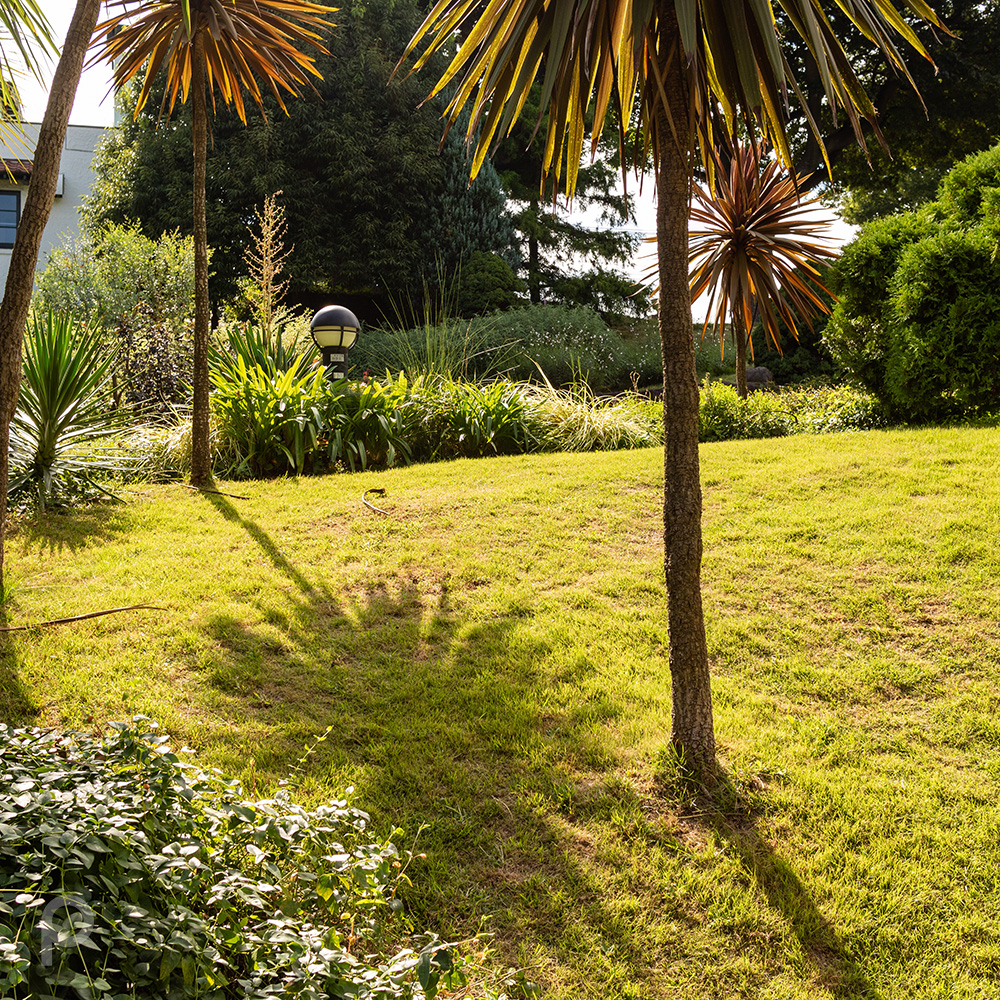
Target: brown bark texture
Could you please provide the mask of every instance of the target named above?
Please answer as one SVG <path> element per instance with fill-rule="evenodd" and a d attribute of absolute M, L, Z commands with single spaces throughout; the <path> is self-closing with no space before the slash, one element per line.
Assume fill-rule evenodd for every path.
<path fill-rule="evenodd" d="M 746 375 L 747 367 L 747 356 L 748 336 L 743 315 L 741 309 L 735 309 L 733 313 L 733 330 L 737 356 L 736 375 L 736 384 L 738 395 L 745 399 L 748 394 Z"/>
<path fill-rule="evenodd" d="M 10 424 L 16 409 L 21 382 L 23 336 L 29 310 L 41 240 L 54 200 L 66 131 L 85 57 L 100 11 L 100 0 L 78 0 L 54 75 L 34 154 L 31 180 L 18 226 L 0 312 L 0 594 L 3 590 L 3 567 L 9 470 Z"/>
<path fill-rule="evenodd" d="M 661 63 L 672 46 L 677 47 L 664 81 L 665 96 L 670 108 L 670 119 L 662 108 L 658 119 L 657 225 L 660 290 L 659 319 L 664 378 L 664 554 L 668 609 L 669 659 L 672 683 L 672 744 L 689 771 L 709 779 L 717 770 L 709 670 L 701 593 L 702 507 L 698 445 L 699 402 L 688 278 L 687 241 L 694 141 L 686 79 L 679 54 L 680 42 L 673 0 L 659 0 L 659 39 Z"/>
<path fill-rule="evenodd" d="M 194 327 L 191 485 L 202 486 L 211 479 L 208 350 L 210 327 L 206 208 L 207 106 L 205 87 L 205 67 L 204 34 L 199 32 L 195 39 L 192 63 L 193 121 L 193 220 L 195 287 L 195 323 Z"/>

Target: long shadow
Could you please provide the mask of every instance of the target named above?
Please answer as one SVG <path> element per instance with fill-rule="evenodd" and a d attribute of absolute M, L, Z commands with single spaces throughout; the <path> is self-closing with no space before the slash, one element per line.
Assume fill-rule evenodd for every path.
<path fill-rule="evenodd" d="M 261 549 L 274 565 L 278 569 L 286 575 L 304 592 L 311 593 L 314 587 L 299 570 L 291 564 L 268 534 L 253 521 L 243 516 L 236 507 L 223 496 L 205 493 L 205 497 L 226 520 L 237 524 L 245 530 L 247 534 Z"/>
<path fill-rule="evenodd" d="M 819 910 L 809 892 L 787 862 L 779 856 L 757 830 L 752 815 L 745 813 L 724 813 L 712 811 L 707 822 L 711 829 L 730 846 L 745 872 L 753 879 L 773 910 L 781 915 L 794 934 L 823 985 L 832 996 L 848 1000 L 876 1000 L 880 995 L 850 954 L 831 923 Z M 734 788 L 733 784 L 724 775 L 722 787 Z"/>
<path fill-rule="evenodd" d="M 22 659 L 15 644 L 5 635 L 0 637 L 0 722 L 18 726 L 30 725 L 39 714 L 39 707 L 29 695 L 20 678 Z M 8 618 L 5 608 L 0 614 L 0 620 L 6 625 Z"/>
<path fill-rule="evenodd" d="M 268 737 L 250 747 L 233 745 L 219 762 L 239 774 L 251 753 L 261 773 L 286 776 L 317 731 L 330 730 L 307 764 L 317 792 L 357 774 L 362 800 L 379 830 L 403 822 L 411 837 L 426 823 L 417 848 L 427 857 L 416 864 L 405 900 L 415 925 L 464 938 L 490 916 L 501 960 L 516 966 L 526 939 L 553 957 L 566 947 L 567 934 L 606 954 L 609 983 L 616 963 L 627 968 L 634 985 L 654 996 L 661 992 L 660 969 L 641 920 L 627 921 L 609 905 L 601 867 L 588 863 L 588 847 L 573 841 L 573 832 L 626 811 L 643 812 L 639 795 L 615 777 L 617 762 L 600 722 L 624 714 L 626 707 L 610 694 L 596 705 L 578 682 L 578 694 L 553 707 L 546 696 L 553 681 L 549 639 L 524 627 L 524 608 L 482 616 L 455 610 L 446 574 L 432 566 L 404 568 L 389 583 L 369 583 L 345 597 L 291 562 L 273 537 L 220 496 L 207 499 L 229 521 L 241 527 L 278 570 L 294 584 L 290 607 L 276 619 L 252 626 L 231 614 L 217 615 L 203 625 L 215 652 L 204 679 Z M 774 853 L 746 816 L 736 820 L 717 813 L 705 822 L 727 842 L 772 908 L 783 916 L 826 989 L 841 999 L 878 996 L 790 866 Z M 582 682 L 597 664 L 560 665 L 559 681 Z M 696 926 L 698 915 L 673 902 L 664 920 Z M 628 836 L 650 838 L 640 822 Z M 661 951 L 659 961 L 677 959 Z"/>

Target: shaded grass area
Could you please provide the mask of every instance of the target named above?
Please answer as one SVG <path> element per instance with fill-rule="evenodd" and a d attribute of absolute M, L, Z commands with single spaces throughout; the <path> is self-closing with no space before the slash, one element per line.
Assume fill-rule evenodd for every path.
<path fill-rule="evenodd" d="M 675 785 L 665 751 L 670 715 L 660 519 L 662 453 L 658 450 L 459 461 L 372 474 L 239 485 L 248 502 L 165 486 L 135 491 L 124 506 L 24 524 L 10 546 L 9 565 L 19 583 L 9 621 L 14 625 L 140 602 L 169 608 L 7 636 L 0 661 L 0 718 L 86 728 L 140 711 L 264 795 L 330 727 L 306 762 L 300 795 L 319 800 L 350 784 L 381 831 L 400 824 L 423 852 L 407 902 L 416 923 L 450 936 L 492 930 L 499 963 L 524 966 L 550 997 L 995 997 L 1000 991 L 1000 814 L 995 795 L 1000 771 L 1000 551 L 1000 433 L 995 429 L 886 432 L 703 445 L 706 549 L 704 583 L 718 735 L 730 783 L 712 802 Z M 372 485 L 386 488 L 383 518 L 361 506 L 361 493 Z"/>

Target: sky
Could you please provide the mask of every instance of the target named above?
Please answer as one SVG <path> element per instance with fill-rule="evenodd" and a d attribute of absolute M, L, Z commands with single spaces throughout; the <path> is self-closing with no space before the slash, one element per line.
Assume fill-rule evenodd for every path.
<path fill-rule="evenodd" d="M 110 81 L 110 68 L 105 64 L 100 64 L 89 68 L 85 67 L 70 120 L 70 124 L 108 126 L 113 125 L 114 117 L 113 97 L 109 95 Z M 47 87 L 55 67 L 55 57 L 50 60 L 46 76 L 46 87 L 41 86 L 33 77 L 26 75 L 18 79 L 22 99 L 25 121 L 40 122 L 44 113 L 47 96 Z M 60 46 L 64 38 L 75 7 L 75 0 L 45 0 L 43 6 Z M 102 9 L 101 21 L 108 15 Z"/>

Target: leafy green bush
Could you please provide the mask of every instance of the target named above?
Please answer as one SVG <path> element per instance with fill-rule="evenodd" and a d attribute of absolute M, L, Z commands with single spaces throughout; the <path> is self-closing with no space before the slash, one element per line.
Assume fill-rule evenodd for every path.
<path fill-rule="evenodd" d="M 282 793 L 269 801 L 246 801 L 238 783 L 182 762 L 152 725 L 138 718 L 103 738 L 0 727 L 0 993 L 15 1000 L 41 997 L 108 1000 L 140 996 L 166 1000 L 243 998 L 247 1000 L 434 997 L 440 985 L 464 982 L 450 949 L 432 936 L 414 939 L 397 896 L 406 861 L 390 841 L 374 842 L 367 831 L 368 817 L 343 799 L 307 812 Z"/>
<path fill-rule="evenodd" d="M 1000 390 L 995 361 L 1000 351 L 1000 269 L 995 256 L 1000 226 L 1000 145 L 957 164 L 942 182 L 937 199 L 917 211 L 868 223 L 835 266 L 834 280 L 840 299 L 824 336 L 831 353 L 853 379 L 875 394 L 893 419 L 924 421 L 982 414 L 996 408 Z"/>
<path fill-rule="evenodd" d="M 157 240 L 148 239 L 135 224 L 127 226 L 107 225 L 95 233 L 85 234 L 80 240 L 67 242 L 52 252 L 45 270 L 37 278 L 35 308 L 75 315 L 85 321 L 100 324 L 121 352 L 124 396 L 132 403 L 160 404 L 180 400 L 185 385 L 190 382 L 194 293 L 193 238 L 166 233 Z"/>
<path fill-rule="evenodd" d="M 707 380 L 701 392 L 699 419 L 699 439 L 704 442 L 752 438 L 780 437 L 795 432 L 794 419 L 784 405 L 782 395 L 776 393 L 758 392 L 751 393 L 744 399 L 740 398 L 735 387 Z"/>
<path fill-rule="evenodd" d="M 826 433 L 853 430 L 867 430 L 881 428 L 887 424 L 884 409 L 874 395 L 851 387 L 843 386 L 816 386 L 781 392 L 782 405 L 794 417 L 796 431 L 812 433 Z"/>
<path fill-rule="evenodd" d="M 343 460 L 353 469 L 395 464 L 397 456 L 408 457 L 409 449 L 403 438 L 403 415 L 398 411 L 399 392 L 375 382 L 359 385 L 344 381 L 328 382 L 321 366 L 309 368 L 297 362 L 285 371 L 275 370 L 274 365 L 247 364 L 242 354 L 210 372 L 213 388 L 211 403 L 222 445 L 240 458 L 228 471 L 230 475 L 259 477 L 324 470 Z"/>
<path fill-rule="evenodd" d="M 122 429 L 123 417 L 113 404 L 114 390 L 113 378 L 120 361 L 120 351 L 105 349 L 99 327 L 77 322 L 72 315 L 49 313 L 32 315 L 25 332 L 22 383 L 17 407 L 10 428 L 10 472 L 9 491 L 12 498 L 29 497 L 44 507 L 48 503 L 108 493 L 96 480 L 133 469 L 135 464 L 121 458 L 97 455 L 93 446 Z"/>
<path fill-rule="evenodd" d="M 835 363 L 854 381 L 883 400 L 887 400 L 886 363 L 890 351 L 894 319 L 889 287 L 904 251 L 911 245 L 933 233 L 933 223 L 926 213 L 910 212 L 890 217 L 874 220 L 863 227 L 857 238 L 846 246 L 831 271 L 831 284 L 839 299 L 824 330 L 823 343 Z"/>
<path fill-rule="evenodd" d="M 892 344 L 886 362 L 886 384 L 893 406 L 910 419 L 935 420 L 956 416 L 1000 411 L 1000 263 L 997 259 L 997 236 L 989 225 L 943 232 L 913 244 L 903 253 L 893 280 L 893 306 L 896 312 Z"/>

